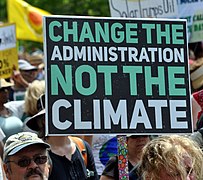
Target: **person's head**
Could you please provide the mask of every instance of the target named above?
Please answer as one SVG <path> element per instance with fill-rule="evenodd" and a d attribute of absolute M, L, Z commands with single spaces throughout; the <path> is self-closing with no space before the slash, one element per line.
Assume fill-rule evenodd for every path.
<path fill-rule="evenodd" d="M 32 65 L 27 61 L 23 59 L 19 59 L 21 60 L 18 60 L 19 69 L 23 78 L 29 83 L 30 83 L 35 80 L 35 79 L 37 76 L 38 71 L 37 67 L 36 67 Z"/>
<path fill-rule="evenodd" d="M 4 148 L 3 161 L 4 159 L 4 169 L 8 180 L 26 180 L 31 179 L 40 180 L 44 180 L 48 179 L 50 167 L 50 161 L 49 161 L 47 148 L 51 147 L 50 146 L 39 138 L 38 139 L 37 134 L 29 132 L 20 132 L 22 133 L 15 134 L 9 137 L 6 142 Z"/>
<path fill-rule="evenodd" d="M 25 100 L 24 109 L 26 114 L 27 112 L 27 114 L 32 116 L 36 114 L 37 112 L 38 114 L 37 103 L 38 98 L 39 100 L 40 95 L 44 94 L 45 92 L 45 82 L 44 80 L 38 81 L 40 80 L 34 80 L 28 87 L 25 94 Z"/>
<path fill-rule="evenodd" d="M 192 140 L 185 136 L 177 135 L 164 135 L 166 136 L 161 136 L 154 139 L 149 142 L 143 149 L 140 165 L 140 172 L 143 176 L 143 180 L 163 180 L 161 179 L 168 180 L 199 180 L 203 179 L 203 153 L 199 146 Z"/>
<path fill-rule="evenodd" d="M 38 136 L 43 139 L 45 138 L 45 94 L 41 95 L 37 101 L 37 105 L 36 107 L 38 111 L 38 113 L 33 116 L 29 119 L 27 120 L 26 124 L 30 129 L 35 131 L 38 132 Z"/>
<path fill-rule="evenodd" d="M 142 148 L 150 141 L 150 136 L 146 135 L 127 135 L 127 137 L 126 135 L 127 139 L 128 153 L 131 154 L 140 154 L 142 152 Z"/>
<path fill-rule="evenodd" d="M 3 104 L 7 102 L 9 97 L 9 91 L 11 87 L 12 85 L 13 87 L 13 83 L 9 82 L 8 82 L 4 79 L 1 78 L 0 81 L 0 100 L 2 104 L 3 102 Z"/>

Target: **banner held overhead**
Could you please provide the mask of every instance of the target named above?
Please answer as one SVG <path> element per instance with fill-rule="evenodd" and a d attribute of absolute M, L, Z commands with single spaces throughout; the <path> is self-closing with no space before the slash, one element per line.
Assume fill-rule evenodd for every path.
<path fill-rule="evenodd" d="M 12 23 L 16 23 L 16 25 L 17 39 L 24 40 L 28 40 L 40 42 L 43 42 L 42 22 L 42 17 L 46 15 L 50 15 L 50 13 L 46 11 L 33 6 L 22 0 L 7 0 L 7 7 L 8 17 L 8 21 Z"/>

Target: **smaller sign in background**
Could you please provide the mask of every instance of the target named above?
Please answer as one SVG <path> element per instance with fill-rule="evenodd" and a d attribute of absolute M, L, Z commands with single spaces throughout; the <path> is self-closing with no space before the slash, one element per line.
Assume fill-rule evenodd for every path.
<path fill-rule="evenodd" d="M 189 43 L 199 42 L 203 40 L 203 1 L 201 0 L 109 0 L 109 4 L 112 18 L 113 17 L 122 17 L 145 18 L 178 18 L 185 19 L 187 20 L 188 36 Z"/>
<path fill-rule="evenodd" d="M 0 26 L 0 78 L 9 78 L 11 75 L 13 71 L 13 67 L 14 65 L 17 69 L 18 67 L 18 56 L 16 44 L 16 31 L 15 24 L 5 24 L 1 25 Z"/>

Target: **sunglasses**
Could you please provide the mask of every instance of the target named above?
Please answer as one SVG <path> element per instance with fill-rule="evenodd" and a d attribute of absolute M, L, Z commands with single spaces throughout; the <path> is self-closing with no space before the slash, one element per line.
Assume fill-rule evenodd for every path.
<path fill-rule="evenodd" d="M 13 162 L 14 163 L 20 167 L 24 168 L 25 167 L 29 166 L 31 164 L 32 160 L 38 165 L 43 164 L 45 164 L 47 162 L 48 158 L 47 156 L 46 156 L 39 155 L 32 158 L 25 158 L 21 159 L 16 162 L 17 161 L 7 161 L 7 163 Z"/>
<path fill-rule="evenodd" d="M 35 69 L 30 69 L 32 70 L 20 70 L 21 73 L 28 73 L 37 72 L 39 70 Z"/>

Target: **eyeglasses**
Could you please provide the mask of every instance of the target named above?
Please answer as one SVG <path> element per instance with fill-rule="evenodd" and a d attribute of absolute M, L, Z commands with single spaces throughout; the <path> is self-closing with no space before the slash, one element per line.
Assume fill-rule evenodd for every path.
<path fill-rule="evenodd" d="M 48 158 L 47 156 L 38 155 L 32 158 L 25 158 L 21 159 L 16 162 L 17 161 L 9 161 L 5 162 L 8 163 L 12 162 L 18 165 L 18 166 L 23 168 L 28 166 L 30 165 L 32 160 L 38 165 L 43 164 L 45 164 L 47 162 Z"/>
<path fill-rule="evenodd" d="M 21 73 L 31 73 L 39 71 L 36 69 L 30 69 L 32 70 L 20 70 Z"/>

